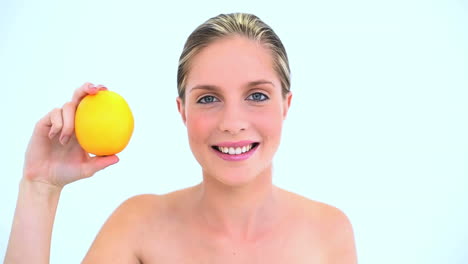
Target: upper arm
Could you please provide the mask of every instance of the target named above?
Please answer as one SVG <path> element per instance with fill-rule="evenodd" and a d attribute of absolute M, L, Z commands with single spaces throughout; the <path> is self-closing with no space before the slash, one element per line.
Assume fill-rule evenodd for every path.
<path fill-rule="evenodd" d="M 145 215 L 148 211 L 148 207 L 149 199 L 148 195 L 139 195 L 131 198 L 122 203 L 113 213 L 102 227 L 96 238 L 84 259 L 82 263 L 140 263 L 138 255 L 145 227 Z"/>

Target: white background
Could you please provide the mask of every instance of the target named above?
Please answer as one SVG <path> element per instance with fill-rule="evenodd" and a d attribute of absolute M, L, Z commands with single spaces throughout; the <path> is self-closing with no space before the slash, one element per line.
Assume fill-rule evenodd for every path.
<path fill-rule="evenodd" d="M 79 263 L 105 220 L 120 203 L 131 196 L 143 193 L 165 193 L 196 184 L 201 181 L 201 172 L 188 147 L 186 131 L 176 109 L 176 75 L 178 59 L 186 38 L 200 24 L 217 14 L 241 11 L 256 14 L 277 32 L 287 49 L 292 71 L 293 102 L 285 126 L 282 143 L 275 160 L 274 182 L 279 186 L 310 198 L 331 204 L 343 210 L 353 223 L 360 264 L 405 263 L 468 263 L 468 132 L 468 3 L 462 0 L 434 1 L 311 1 L 307 4 L 296 1 L 231 1 L 225 5 L 219 1 L 163 2 L 138 0 L 122 2 L 115 1 L 1 0 L 0 5 L 0 147 L 0 258 L 4 256 L 13 216 L 25 150 L 35 122 L 54 107 L 60 107 L 70 99 L 74 89 L 87 81 L 105 85 L 124 96 L 130 105 L 135 117 L 135 131 L 129 146 L 120 154 L 121 162 L 89 179 L 68 185 L 62 193 L 54 228 L 51 257 L 51 263 Z"/>

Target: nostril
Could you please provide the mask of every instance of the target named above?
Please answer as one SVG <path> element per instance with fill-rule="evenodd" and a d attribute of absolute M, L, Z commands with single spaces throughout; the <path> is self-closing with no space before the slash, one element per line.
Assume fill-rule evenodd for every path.
<path fill-rule="evenodd" d="M 248 124 L 245 120 L 236 118 L 222 118 L 224 119 L 220 122 L 218 127 L 220 131 L 234 135 L 247 130 L 248 126 Z"/>

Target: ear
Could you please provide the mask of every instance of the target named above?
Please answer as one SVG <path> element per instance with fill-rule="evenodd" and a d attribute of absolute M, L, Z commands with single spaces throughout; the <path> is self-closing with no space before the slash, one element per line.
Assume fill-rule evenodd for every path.
<path fill-rule="evenodd" d="M 292 96 L 292 92 L 288 92 L 283 100 L 283 120 L 285 120 L 289 109 L 290 108 Z"/>
<path fill-rule="evenodd" d="M 176 98 L 177 106 L 178 110 L 184 123 L 185 126 L 186 124 L 186 119 L 184 103 L 180 97 L 178 97 Z"/>

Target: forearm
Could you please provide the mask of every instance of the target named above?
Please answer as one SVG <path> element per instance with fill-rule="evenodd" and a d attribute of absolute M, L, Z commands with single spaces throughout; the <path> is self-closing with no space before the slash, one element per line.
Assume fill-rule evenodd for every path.
<path fill-rule="evenodd" d="M 20 183 L 19 193 L 11 232 L 8 246 L 5 258 L 5 264 L 14 263 L 49 263 L 50 249 L 52 229 L 61 190 L 60 188 L 41 183 L 33 183 L 23 179 Z"/>

